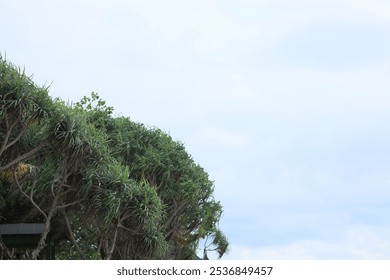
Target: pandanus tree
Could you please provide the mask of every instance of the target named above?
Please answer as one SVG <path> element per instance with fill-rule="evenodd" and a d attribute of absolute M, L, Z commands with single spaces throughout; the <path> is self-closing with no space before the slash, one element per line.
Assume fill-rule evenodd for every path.
<path fill-rule="evenodd" d="M 195 259 L 200 240 L 210 240 L 204 251 L 216 249 L 221 257 L 227 250 L 228 242 L 217 226 L 222 213 L 222 205 L 213 198 L 214 183 L 210 181 L 206 172 L 186 151 L 184 145 L 159 129 L 150 128 L 124 117 L 113 117 L 113 110 L 95 93 L 74 104 L 67 104 L 58 99 L 53 100 L 48 95 L 47 88 L 36 86 L 25 73 L 0 57 L 0 221 L 13 222 L 27 221 L 44 223 L 44 230 L 36 247 L 32 251 L 30 257 L 36 259 L 47 244 L 49 233 L 60 243 L 57 249 L 59 258 L 102 259 Z M 0 250 L 6 250 L 3 245 Z"/>
<path fill-rule="evenodd" d="M 80 106 L 89 112 L 90 122 L 97 124 L 107 132 L 109 139 L 109 145 L 116 159 L 128 168 L 130 178 L 135 181 L 145 183 L 156 192 L 163 206 L 163 214 L 160 223 L 155 223 L 163 235 L 167 248 L 164 254 L 158 258 L 187 259 L 197 259 L 196 253 L 200 240 L 205 239 L 211 240 L 212 246 L 204 249 L 217 251 L 220 257 L 227 251 L 228 245 L 227 239 L 218 227 L 218 222 L 222 214 L 221 204 L 213 199 L 214 183 L 210 181 L 208 175 L 202 167 L 194 162 L 191 156 L 187 153 L 183 144 L 173 140 L 171 136 L 159 129 L 146 127 L 142 124 L 136 123 L 125 117 L 112 118 L 111 112 L 99 98 L 97 94 L 88 99 L 84 99 Z M 124 241 L 113 254 L 119 258 L 126 257 L 131 258 L 128 252 L 124 252 L 119 248 L 128 248 L 127 244 L 133 241 L 129 239 Z M 90 105 L 95 100 L 96 108 Z"/>

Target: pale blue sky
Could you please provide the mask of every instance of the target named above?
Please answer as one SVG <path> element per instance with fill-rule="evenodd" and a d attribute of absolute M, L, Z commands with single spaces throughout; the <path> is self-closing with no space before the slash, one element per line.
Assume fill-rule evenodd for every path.
<path fill-rule="evenodd" d="M 225 213 L 220 223 L 231 244 L 231 252 L 224 259 L 390 259 L 390 126 L 390 2 L 378 0 L 334 0 L 322 1 L 250 0 L 144 1 L 106 0 L 96 1 L 0 0 L 0 52 L 6 53 L 8 59 L 34 74 L 36 83 L 51 83 L 51 95 L 75 102 L 92 91 L 98 92 L 116 111 L 137 121 L 162 128 L 184 143 L 191 154 L 208 171 L 216 186 L 216 197 L 224 206 Z"/>

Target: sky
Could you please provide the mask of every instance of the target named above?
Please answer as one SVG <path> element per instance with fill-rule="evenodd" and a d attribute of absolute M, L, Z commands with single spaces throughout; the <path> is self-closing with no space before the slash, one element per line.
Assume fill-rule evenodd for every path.
<path fill-rule="evenodd" d="M 94 91 L 115 108 L 115 113 L 166 131 L 176 140 L 183 142 L 195 161 L 205 168 L 215 183 L 215 197 L 225 208 L 220 224 L 230 243 L 230 252 L 222 259 L 303 259 L 390 259 L 390 27 L 390 2 L 383 0 L 299 0 L 295 1 L 279 0 L 78 0 L 56 1 L 0 0 L 0 51 L 10 61 L 24 68 L 39 85 L 50 85 L 50 95 L 70 102 L 78 100 Z"/>

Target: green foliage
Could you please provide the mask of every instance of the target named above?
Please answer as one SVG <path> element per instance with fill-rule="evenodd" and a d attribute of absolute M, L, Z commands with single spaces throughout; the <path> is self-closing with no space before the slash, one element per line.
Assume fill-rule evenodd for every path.
<path fill-rule="evenodd" d="M 32 82 L 31 77 L 26 76 L 25 72 L 6 61 L 0 56 L 0 170 L 3 170 L 21 161 L 33 156 L 37 151 L 33 150 L 37 146 L 35 141 L 43 142 L 43 139 L 38 139 L 42 134 L 32 135 L 30 130 L 43 122 L 51 115 L 53 107 L 52 101 L 48 95 L 48 87 L 39 87 Z M 39 130 L 44 132 L 45 125 Z M 47 135 L 47 130 L 43 133 Z"/>
<path fill-rule="evenodd" d="M 105 101 L 101 99 L 98 93 L 92 92 L 90 97 L 86 96 L 83 97 L 83 99 L 75 104 L 75 108 L 87 112 L 95 111 L 102 112 L 108 115 L 112 115 L 113 111 L 113 107 L 107 106 Z"/>
<path fill-rule="evenodd" d="M 79 102 L 69 105 L 58 99 L 53 100 L 48 96 L 47 88 L 36 86 L 24 72 L 0 57 L 0 176 L 0 216 L 12 222 L 39 221 L 49 223 L 52 236 L 59 242 L 58 258 L 105 259 L 195 259 L 199 240 L 210 238 L 214 250 L 218 251 L 220 258 L 227 250 L 229 242 L 217 226 L 222 213 L 222 205 L 213 198 L 214 184 L 209 178 L 207 172 L 192 159 L 182 144 L 160 129 L 147 127 L 124 117 L 114 117 L 112 108 L 95 93 L 85 97 Z M 6 170 L 14 170 L 20 162 L 38 171 L 31 181 L 7 183 L 4 176 Z"/>

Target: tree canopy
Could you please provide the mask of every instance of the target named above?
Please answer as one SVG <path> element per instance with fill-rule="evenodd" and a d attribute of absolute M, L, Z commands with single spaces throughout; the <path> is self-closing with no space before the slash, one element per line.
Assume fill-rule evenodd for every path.
<path fill-rule="evenodd" d="M 43 223 L 45 227 L 35 248 L 22 250 L 24 258 L 38 259 L 48 244 L 48 236 L 57 243 L 57 258 L 64 259 L 196 259 L 201 240 L 206 240 L 203 250 L 215 250 L 221 258 L 228 250 L 228 241 L 218 226 L 223 210 L 221 204 L 213 198 L 214 186 L 207 173 L 186 151 L 185 146 L 160 129 L 148 127 L 123 116 L 114 116 L 114 111 L 96 92 L 71 105 L 61 100 L 50 98 L 48 87 L 39 87 L 24 71 L 0 56 L 0 223 Z M 15 250 L 3 243 L 0 235 L 0 259 L 16 259 Z"/>

